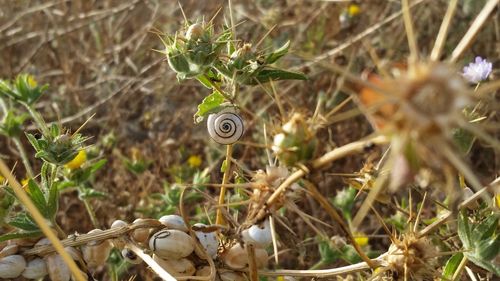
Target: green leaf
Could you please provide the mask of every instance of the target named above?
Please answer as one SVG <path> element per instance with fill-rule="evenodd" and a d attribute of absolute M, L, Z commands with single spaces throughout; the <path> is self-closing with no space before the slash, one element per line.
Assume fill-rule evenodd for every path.
<path fill-rule="evenodd" d="M 457 269 L 464 256 L 463 253 L 458 253 L 449 258 L 444 268 L 443 273 L 441 280 L 442 281 L 447 281 L 452 279 L 453 275 Z"/>
<path fill-rule="evenodd" d="M 195 113 L 194 118 L 196 123 L 201 122 L 205 116 L 215 111 L 220 108 L 221 104 L 223 103 L 225 99 L 223 95 L 217 91 L 214 91 L 213 93 L 203 99 L 202 103 L 198 105 L 198 111 Z"/>
<path fill-rule="evenodd" d="M 50 187 L 49 194 L 49 196 L 47 204 L 47 211 L 48 219 L 52 221 L 53 220 L 54 220 L 58 210 L 59 204 L 59 187 L 56 183 L 52 183 Z"/>
<path fill-rule="evenodd" d="M 493 273 L 498 276 L 500 276 L 500 266 L 493 263 L 489 261 L 486 261 L 471 255 L 468 255 L 467 252 L 465 254 L 468 259 L 475 264 Z"/>
<path fill-rule="evenodd" d="M 290 45 L 290 41 L 287 41 L 283 46 L 272 52 L 272 53 L 267 56 L 266 61 L 265 59 L 266 64 L 271 64 L 273 63 L 282 57 L 288 52 Z"/>
<path fill-rule="evenodd" d="M 39 229 L 38 225 L 34 222 L 32 218 L 25 213 L 20 213 L 15 217 L 8 222 L 9 225 L 16 227 L 20 229 L 32 232 L 33 231 L 39 231 Z"/>
<path fill-rule="evenodd" d="M 307 80 L 307 77 L 303 74 L 298 72 L 294 72 L 277 69 L 264 69 L 260 71 L 259 71 L 255 79 L 251 79 L 251 81 L 249 81 L 249 84 L 252 85 L 258 84 L 257 81 L 261 83 L 265 83 L 270 81 L 289 80 Z"/>
<path fill-rule="evenodd" d="M 35 149 L 36 151 L 40 151 L 42 149 L 38 142 L 38 141 L 32 134 L 26 133 L 26 136 L 28 140 Z"/>
<path fill-rule="evenodd" d="M 95 189 L 88 188 L 86 188 L 80 192 L 79 197 L 80 199 L 97 198 L 105 198 L 109 195 L 107 193 L 94 190 Z"/>
<path fill-rule="evenodd" d="M 107 162 L 107 160 L 106 159 L 102 159 L 94 163 L 90 166 L 90 170 L 91 174 L 93 174 L 98 170 L 102 168 Z"/>
<path fill-rule="evenodd" d="M 483 240 L 478 242 L 476 245 L 475 252 L 475 256 L 483 260 L 487 261 L 491 260 L 497 256 L 499 254 L 500 250 L 500 235 L 498 234 L 494 236 L 496 237 L 492 237 L 489 239 Z"/>
<path fill-rule="evenodd" d="M 49 218 L 48 213 L 48 208 L 46 200 L 44 195 L 37 183 L 33 180 L 29 179 L 27 184 L 26 191 L 29 196 L 39 211 L 43 214 L 45 218 Z"/>
<path fill-rule="evenodd" d="M 475 227 L 472 233 L 472 237 L 476 241 L 481 241 L 489 238 L 494 234 L 496 229 L 497 229 L 499 219 L 499 215 L 497 214 L 492 214 Z"/>
<path fill-rule="evenodd" d="M 470 150 L 476 138 L 473 134 L 463 129 L 459 128 L 452 131 L 452 138 L 455 143 L 457 146 L 459 151 L 464 155 L 466 155 Z"/>
<path fill-rule="evenodd" d="M 21 232 L 11 233 L 0 235 L 0 242 L 2 242 L 7 241 L 12 239 L 27 238 L 34 238 L 43 236 L 41 231 L 29 231 L 27 232 Z"/>
<path fill-rule="evenodd" d="M 471 231 L 468 218 L 464 213 L 465 212 L 460 212 L 459 216 L 458 217 L 458 234 L 460 239 L 464 245 L 465 249 L 471 249 L 473 246 L 471 235 Z"/>

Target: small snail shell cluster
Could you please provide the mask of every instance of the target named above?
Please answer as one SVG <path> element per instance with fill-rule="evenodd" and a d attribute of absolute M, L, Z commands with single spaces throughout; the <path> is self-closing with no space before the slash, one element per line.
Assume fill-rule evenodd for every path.
<path fill-rule="evenodd" d="M 246 250 L 242 243 L 236 243 L 224 249 L 220 245 L 216 229 L 200 223 L 194 224 L 191 230 L 185 223 L 182 217 L 175 215 L 162 216 L 159 220 L 143 219 L 137 219 L 131 225 L 118 219 L 112 223 L 111 228 L 121 228 L 126 231 L 124 235 L 107 239 L 101 238 L 108 234 L 103 230 L 97 229 L 89 231 L 89 235 L 95 235 L 96 240 L 82 244 L 78 247 L 66 247 L 65 250 L 80 267 L 91 271 L 105 264 L 113 247 L 118 249 L 125 260 L 132 264 L 139 264 L 143 262 L 133 249 L 134 245 L 147 250 L 143 253 L 150 253 L 154 261 L 174 277 L 209 276 L 212 270 L 206 261 L 209 257 L 217 261 L 216 280 L 247 280 L 244 273 L 238 271 L 248 266 L 249 260 Z M 53 251 L 44 254 L 42 249 L 35 254 L 21 255 L 23 249 L 42 246 L 51 244 L 47 238 L 28 241 L 17 240 L 0 244 L 0 280 L 23 277 L 27 279 L 37 280 L 49 277 L 52 281 L 70 281 L 72 277 L 71 271 L 58 253 Z M 251 227 L 242 232 L 243 243 L 254 246 L 254 252 L 258 268 L 266 267 L 268 255 L 264 248 L 271 242 L 269 221 L 267 220 L 260 224 Z M 116 233 L 116 231 L 109 231 L 108 233 Z"/>
<path fill-rule="evenodd" d="M 224 144 L 226 145 L 234 143 L 240 139 L 244 132 L 244 123 L 241 117 L 231 109 L 226 109 L 221 112 L 209 115 L 207 119 L 207 126 L 210 137 L 215 141 L 220 144 Z"/>

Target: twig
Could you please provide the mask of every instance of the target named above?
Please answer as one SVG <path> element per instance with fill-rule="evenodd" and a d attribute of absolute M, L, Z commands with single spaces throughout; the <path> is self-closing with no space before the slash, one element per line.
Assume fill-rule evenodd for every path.
<path fill-rule="evenodd" d="M 467 48 L 472 42 L 475 37 L 479 32 L 480 28 L 484 25 L 489 16 L 495 9 L 499 2 L 499 0 L 489 0 L 475 19 L 464 36 L 463 36 L 461 41 L 457 44 L 451 55 L 450 62 L 455 62 L 464 52 Z"/>
<path fill-rule="evenodd" d="M 365 262 L 355 264 L 337 268 L 321 270 L 273 270 L 275 271 L 264 270 L 258 271 L 259 275 L 266 276 L 285 276 L 308 277 L 315 277 L 319 278 L 328 277 L 351 273 L 362 271 L 370 269 L 370 266 Z M 388 254 L 386 253 L 371 261 L 375 266 L 379 266 L 384 264 L 383 258 Z"/>

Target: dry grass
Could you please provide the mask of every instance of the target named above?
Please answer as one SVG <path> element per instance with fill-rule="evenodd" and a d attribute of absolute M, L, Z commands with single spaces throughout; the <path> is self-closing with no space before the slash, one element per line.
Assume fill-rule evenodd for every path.
<path fill-rule="evenodd" d="M 168 34 L 174 33 L 185 20 L 176 1 L 133 0 L 125 1 L 5 1 L 0 2 L 0 78 L 11 78 L 22 72 L 32 73 L 42 83 L 50 84 L 50 90 L 37 105 L 47 120 L 60 123 L 74 132 L 91 115 L 96 114 L 83 129 L 82 133 L 91 137 L 94 154 L 109 160 L 93 181 L 94 189 L 108 193 L 108 198 L 91 202 L 101 225 L 107 229 L 115 218 L 131 221 L 138 217 L 154 215 L 162 202 L 151 198 L 151 194 L 163 191 L 164 183 L 174 182 L 180 167 L 186 165 L 189 156 L 200 155 L 213 183 L 221 183 L 219 169 L 224 157 L 224 149 L 208 140 L 204 124 L 194 125 L 191 116 L 196 112 L 196 106 L 210 91 L 193 81 L 177 82 L 174 72 L 169 69 L 164 57 L 153 50 L 164 48 L 153 30 L 160 30 Z M 232 1 L 237 36 L 249 42 L 258 42 L 273 27 L 262 46 L 277 46 L 289 39 L 292 43 L 292 52 L 282 62 L 282 67 L 300 70 L 308 75 L 309 81 L 293 81 L 275 83 L 277 97 L 260 87 L 242 88 L 240 105 L 247 123 L 246 133 L 241 144 L 235 145 L 233 155 L 235 169 L 242 178 L 250 179 L 258 169 L 264 169 L 268 160 L 262 147 L 266 142 L 263 136 L 265 122 L 269 139 L 295 111 L 310 116 L 319 111 L 316 135 L 321 142 L 316 157 L 373 133 L 370 123 L 351 101 L 334 114 L 327 114 L 345 95 L 359 90 L 359 84 L 331 68 L 337 65 L 360 79 L 367 71 L 386 69 L 392 64 L 407 63 L 409 53 L 429 58 L 449 1 L 439 0 L 409 1 L 416 4 L 411 10 L 416 41 L 413 50 L 406 42 L 408 32 L 400 15 L 401 2 L 385 0 L 361 1 L 361 14 L 350 28 L 341 28 L 338 18 L 347 1 L 261 1 Z M 310 238 L 320 234 L 328 237 L 345 234 L 336 221 L 310 197 L 294 200 L 299 210 L 326 224 L 310 220 L 317 231 L 304 223 L 304 217 L 287 208 L 276 227 L 280 237 L 280 268 L 307 269 L 318 261 L 317 242 Z M 306 176 L 325 198 L 331 198 L 346 185 L 346 178 L 336 175 L 355 173 L 381 157 L 382 149 L 372 148 L 363 153 L 326 163 Z M 497 67 L 500 62 L 500 23 L 497 9 L 477 34 L 475 41 L 456 62 L 462 67 L 476 55 L 488 58 Z M 62 194 L 58 219 L 66 233 L 85 233 L 94 228 L 74 190 Z M 476 142 L 468 160 L 482 184 L 486 184 L 499 175 L 500 159 L 494 148 L 484 142 Z M 467 11 L 461 0 L 452 19 L 450 32 L 437 59 L 448 58 L 467 30 L 479 9 Z M 227 1 L 192 1 L 179 1 L 188 19 L 211 18 L 222 7 L 222 12 L 214 19 L 218 26 L 230 18 Z M 359 230 L 374 237 L 370 239 L 371 250 L 384 252 L 391 243 L 374 213 L 370 212 Z M 8 139 L 0 138 L 1 154 L 11 166 L 19 159 L 14 144 Z M 122 162 L 124 157 L 142 159 L 150 163 L 145 172 L 138 174 L 131 173 Z M 142 265 L 129 268 L 127 276 L 136 276 L 134 280 L 155 280 L 155 275 Z M 395 212 L 395 205 L 374 204 L 385 219 Z M 494 109 L 488 119 L 498 127 L 498 117 Z M 216 198 L 218 188 L 208 188 L 206 196 Z M 25 172 L 19 164 L 15 171 L 18 178 L 24 178 Z M 186 206 L 189 215 L 197 213 L 196 206 Z M 338 259 L 327 268 L 347 265 Z M 414 203 L 422 199 L 423 195 L 413 191 Z M 357 200 L 353 210 L 358 210 L 364 200 Z M 394 194 L 400 198 L 408 195 L 407 190 Z M 111 135 L 114 141 L 108 145 L 103 140 Z M 107 280 L 107 272 L 99 272 L 98 277 Z M 433 194 L 433 200 L 444 200 L 443 196 Z M 423 216 L 431 217 L 432 213 L 423 209 Z M 491 76 L 495 81 L 499 75 L 497 69 Z M 498 140 L 498 133 L 492 130 L 491 135 Z M 199 204 L 210 209 L 215 205 Z"/>

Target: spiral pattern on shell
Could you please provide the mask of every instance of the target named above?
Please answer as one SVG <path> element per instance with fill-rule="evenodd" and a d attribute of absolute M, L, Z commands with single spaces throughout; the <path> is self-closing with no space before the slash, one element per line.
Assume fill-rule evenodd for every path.
<path fill-rule="evenodd" d="M 215 114 L 211 114 L 208 116 L 207 123 L 209 134 L 213 140 L 220 144 L 226 144 L 224 145 L 232 144 L 239 140 L 243 134 L 244 130 L 244 124 L 242 118 L 237 114 L 233 112 L 229 111 L 222 111 Z"/>

